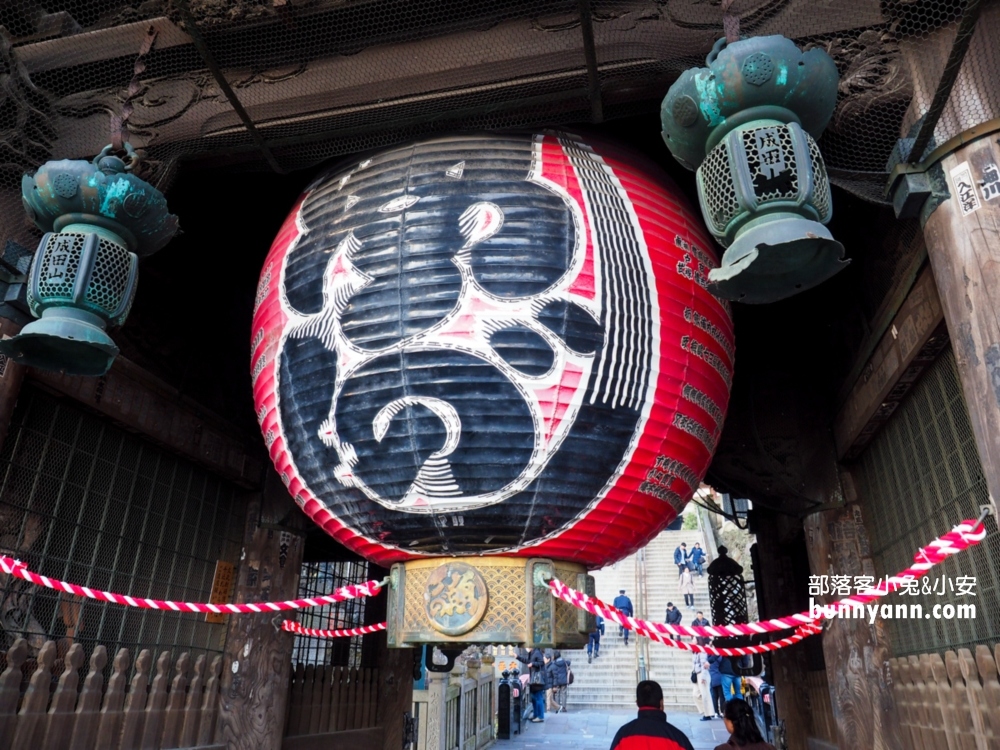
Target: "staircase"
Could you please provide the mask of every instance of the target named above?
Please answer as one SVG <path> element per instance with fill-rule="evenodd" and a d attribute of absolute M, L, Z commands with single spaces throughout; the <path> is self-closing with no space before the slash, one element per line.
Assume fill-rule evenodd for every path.
<path fill-rule="evenodd" d="M 606 621 L 604 635 L 601 640 L 600 656 L 588 665 L 586 649 L 564 651 L 563 656 L 571 661 L 574 674 L 574 684 L 568 689 L 568 705 L 571 710 L 586 708 L 606 710 L 611 709 L 630 709 L 635 707 L 635 687 L 638 679 L 637 636 L 630 634 L 627 648 L 615 624 Z M 622 588 L 636 602 L 636 560 L 634 555 L 593 573 L 595 580 L 597 597 L 610 604 Z"/>
<path fill-rule="evenodd" d="M 682 624 L 691 624 L 695 612 L 685 608 L 677 586 L 678 572 L 673 563 L 673 550 L 684 541 L 690 550 L 695 542 L 707 547 L 700 531 L 665 531 L 649 543 L 645 550 L 593 573 L 597 597 L 610 604 L 623 588 L 636 606 L 640 607 L 637 586 L 637 559 L 641 553 L 645 560 L 645 611 L 637 611 L 636 616 L 643 619 L 664 621 L 667 601 L 672 601 L 684 613 Z M 607 622 L 605 634 L 601 641 L 600 657 L 588 664 L 585 649 L 563 651 L 563 656 L 572 662 L 574 681 L 568 692 L 569 709 L 630 709 L 635 707 L 635 687 L 639 678 L 638 637 L 633 633 L 626 648 L 615 624 Z M 658 681 L 663 688 L 666 711 L 694 711 L 690 678 L 692 654 L 649 641 L 648 649 L 647 678 Z M 709 616 L 707 574 L 700 578 L 695 574 L 695 607 Z"/>
<path fill-rule="evenodd" d="M 674 550 L 682 542 L 686 543 L 689 551 L 697 541 L 704 550 L 706 546 L 701 530 L 691 531 L 665 531 L 655 538 L 645 549 L 646 585 L 646 611 L 644 619 L 665 621 L 667 601 L 673 602 L 683 614 L 682 625 L 690 625 L 699 609 L 711 620 L 708 597 L 708 576 L 700 577 L 694 574 L 695 590 L 695 611 L 686 608 L 678 586 L 678 570 L 673 561 Z M 663 689 L 665 705 L 668 711 L 693 711 L 695 706 L 692 696 L 693 685 L 690 681 L 692 653 L 650 641 L 648 647 L 648 678 L 658 681 Z"/>

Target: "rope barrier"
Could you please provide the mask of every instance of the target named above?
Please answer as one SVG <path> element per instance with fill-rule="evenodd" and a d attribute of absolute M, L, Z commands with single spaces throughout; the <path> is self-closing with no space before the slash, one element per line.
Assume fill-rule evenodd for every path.
<path fill-rule="evenodd" d="M 31 583 L 78 596 L 146 609 L 224 614 L 234 614 L 272 612 L 315 607 L 347 600 L 378 595 L 386 581 L 373 581 L 341 587 L 326 595 L 294 600 L 237 604 L 222 604 L 167 601 L 136 597 L 97 590 L 40 575 L 29 570 L 23 562 L 4 556 L 0 556 L 0 572 L 20 578 Z"/>
<path fill-rule="evenodd" d="M 281 624 L 281 629 L 285 631 L 295 633 L 300 635 L 313 636 L 323 638 L 328 638 L 349 637 L 368 634 L 386 630 L 387 626 L 386 622 L 349 629 L 343 629 L 325 630 L 306 628 L 301 625 L 297 622 L 292 620 L 284 620 Z"/>
<path fill-rule="evenodd" d="M 947 558 L 981 542 L 985 537 L 984 515 L 977 520 L 964 520 L 947 533 L 919 549 L 915 556 L 913 565 L 900 573 L 884 580 L 874 587 L 821 608 L 817 613 L 804 612 L 781 618 L 752 623 L 706 626 L 683 626 L 636 619 L 627 615 L 596 598 L 571 588 L 558 579 L 551 579 L 548 583 L 552 595 L 572 605 L 669 646 L 697 652 L 729 656 L 759 653 L 785 647 L 821 631 L 818 621 L 883 597 L 926 575 L 929 570 Z M 738 648 L 717 648 L 685 643 L 669 637 L 674 636 L 721 637 L 754 635 L 790 629 L 794 629 L 793 635 L 770 643 Z"/>

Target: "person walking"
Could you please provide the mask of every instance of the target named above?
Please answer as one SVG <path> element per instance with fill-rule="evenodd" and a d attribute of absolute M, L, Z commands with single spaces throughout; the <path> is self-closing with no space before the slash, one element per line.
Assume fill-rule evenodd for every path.
<path fill-rule="evenodd" d="M 682 543 L 674 550 L 674 562 L 678 567 L 680 573 L 687 569 L 688 561 L 688 554 L 686 546 L 686 543 Z"/>
<path fill-rule="evenodd" d="M 546 696 L 545 691 L 545 658 L 543 652 L 537 648 L 532 648 L 526 656 L 520 654 L 515 658 L 528 666 L 529 670 L 528 688 L 531 699 L 533 711 L 532 722 L 537 723 L 544 721 Z"/>
<path fill-rule="evenodd" d="M 551 687 L 550 694 L 554 713 L 566 712 L 567 691 L 571 662 L 562 657 L 560 650 L 553 650 L 552 659 L 549 665 Z"/>
<path fill-rule="evenodd" d="M 553 712 L 553 689 L 552 658 L 550 650 L 546 650 L 544 657 L 545 667 L 545 710 L 547 714 Z"/>
<path fill-rule="evenodd" d="M 741 678 L 735 672 L 733 668 L 733 663 L 731 657 L 720 657 L 719 669 L 722 680 L 722 690 L 724 699 L 727 702 L 734 698 L 743 698 Z"/>
<path fill-rule="evenodd" d="M 656 681 L 645 680 L 638 683 L 636 690 L 637 718 L 627 723 L 618 730 L 611 744 L 611 750 L 694 750 L 689 738 L 679 729 L 668 722 L 664 708 L 662 688 Z"/>
<path fill-rule="evenodd" d="M 680 625 L 682 621 L 683 615 L 679 609 L 675 607 L 672 602 L 668 602 L 666 613 L 666 623 L 670 625 Z M 680 635 L 672 635 L 669 637 L 673 640 L 681 640 Z"/>
<path fill-rule="evenodd" d="M 605 627 L 603 618 L 597 615 L 595 628 L 589 633 L 587 646 L 588 664 L 592 663 L 592 659 L 599 657 L 600 639 L 604 632 Z"/>
<path fill-rule="evenodd" d="M 694 689 L 694 697 L 697 710 L 702 716 L 701 721 L 711 721 L 714 717 L 713 705 L 710 690 L 710 668 L 707 655 L 700 653 L 694 653 L 692 660 L 692 675 L 695 680 Z"/>
<path fill-rule="evenodd" d="M 743 748 L 743 750 L 775 750 L 774 746 L 764 740 L 759 730 L 753 713 L 746 701 L 735 697 L 726 704 L 724 718 L 726 729 L 731 733 L 728 742 L 716 746 L 715 750 L 732 750 L 732 748 Z"/>
<path fill-rule="evenodd" d="M 701 627 L 705 627 L 710 625 L 710 622 L 704 617 L 704 613 L 701 611 L 697 611 L 695 619 L 691 622 L 692 626 Z M 709 644 L 710 638 L 706 636 L 696 636 L 696 642 L 698 645 L 705 646 Z"/>
<path fill-rule="evenodd" d="M 700 543 L 695 543 L 688 556 L 689 560 L 688 569 L 695 572 L 700 576 L 704 576 L 704 562 L 706 557 L 703 549 L 701 548 Z"/>
<path fill-rule="evenodd" d="M 634 616 L 634 611 L 632 603 L 630 599 L 626 594 L 625 590 L 621 589 L 617 597 L 613 601 L 613 606 L 624 614 L 630 617 Z M 629 630 L 620 625 L 619 634 L 624 637 L 624 645 L 628 645 Z"/>
<path fill-rule="evenodd" d="M 708 660 L 710 667 L 710 690 L 716 718 L 722 718 L 724 711 L 726 702 L 723 695 L 722 682 L 722 676 L 720 670 L 721 657 L 717 655 L 709 655 Z"/>
<path fill-rule="evenodd" d="M 679 589 L 684 598 L 684 605 L 693 610 L 694 608 L 695 586 L 692 574 L 690 570 L 686 568 L 681 571 L 679 579 Z"/>

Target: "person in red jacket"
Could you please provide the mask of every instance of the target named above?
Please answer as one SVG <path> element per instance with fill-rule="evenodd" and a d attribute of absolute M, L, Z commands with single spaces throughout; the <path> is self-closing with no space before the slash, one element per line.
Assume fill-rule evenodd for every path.
<path fill-rule="evenodd" d="M 668 722 L 664 710 L 662 687 L 657 682 L 649 680 L 638 682 L 636 690 L 636 700 L 638 708 L 638 717 L 620 728 L 614 738 L 610 750 L 694 750 L 691 743 L 684 733 Z"/>

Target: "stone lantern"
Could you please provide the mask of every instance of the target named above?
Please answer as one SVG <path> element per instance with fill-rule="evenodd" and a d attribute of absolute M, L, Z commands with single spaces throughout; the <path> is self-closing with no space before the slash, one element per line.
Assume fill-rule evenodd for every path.
<path fill-rule="evenodd" d="M 707 568 L 712 621 L 714 625 L 729 625 L 749 622 L 746 593 L 746 582 L 743 576 L 743 567 L 727 555 L 728 549 L 721 545 L 718 549 L 718 557 Z M 751 664 L 741 666 L 739 657 L 729 657 L 735 673 L 742 675 L 759 675 L 762 670 L 762 661 L 760 655 L 753 655 Z M 715 638 L 712 646 L 724 648 L 738 647 L 750 645 L 751 641 L 748 636 L 735 636 L 724 638 Z"/>

